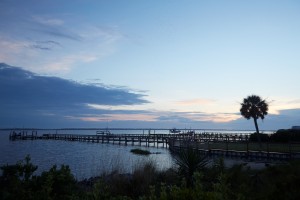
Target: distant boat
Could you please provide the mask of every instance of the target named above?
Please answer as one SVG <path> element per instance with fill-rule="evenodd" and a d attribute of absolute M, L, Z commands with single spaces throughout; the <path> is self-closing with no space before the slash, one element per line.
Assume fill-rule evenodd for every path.
<path fill-rule="evenodd" d="M 108 130 L 103 130 L 101 131 L 96 131 L 96 134 L 99 135 L 111 135 L 111 132 Z"/>
<path fill-rule="evenodd" d="M 182 131 L 175 128 L 172 129 L 170 129 L 169 132 L 172 133 L 180 133 Z"/>

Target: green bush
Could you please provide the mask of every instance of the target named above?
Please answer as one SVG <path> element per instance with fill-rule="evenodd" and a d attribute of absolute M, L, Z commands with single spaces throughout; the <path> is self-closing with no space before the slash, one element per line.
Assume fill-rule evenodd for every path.
<path fill-rule="evenodd" d="M 270 140 L 273 142 L 279 142 L 283 143 L 292 142 L 300 142 L 300 130 L 288 129 L 280 129 L 275 133 L 271 135 Z"/>
<path fill-rule="evenodd" d="M 30 162 L 30 156 L 26 156 L 25 161 L 21 161 L 16 164 L 12 165 L 7 165 L 1 166 L 2 174 L 0 178 L 0 199 L 6 200 L 11 199 L 42 199 L 48 200 L 63 199 L 77 199 L 74 197 L 79 196 L 77 189 L 76 181 L 70 170 L 68 166 L 62 165 L 59 170 L 55 165 L 48 171 L 44 172 L 39 176 L 33 176 L 34 172 L 39 168 Z"/>
<path fill-rule="evenodd" d="M 65 199 L 108 200 L 128 200 L 132 199 L 147 200 L 182 200 L 186 199 L 191 200 L 206 199 L 210 200 L 229 199 L 251 200 L 264 199 L 270 200 L 289 199 L 300 199 L 300 192 L 298 184 L 300 181 L 300 162 L 292 162 L 279 165 L 269 166 L 262 170 L 254 170 L 244 164 L 234 166 L 230 168 L 225 168 L 224 163 L 222 159 L 216 161 L 211 167 L 199 168 L 193 171 L 191 179 L 194 184 L 188 185 L 185 179 L 190 177 L 180 176 L 178 173 L 182 170 L 179 166 L 177 173 L 173 171 L 174 169 L 163 172 L 157 171 L 156 166 L 150 161 L 136 167 L 132 174 L 122 174 L 116 173 L 100 177 L 89 186 L 75 180 L 68 166 L 62 165 L 59 169 L 55 166 L 39 175 L 33 175 L 37 167 L 30 162 L 30 158 L 28 155 L 25 160 L 14 165 L 5 165 L 1 167 L 2 173 L 0 177 L 0 199 L 7 200 L 19 199 L 22 200 L 30 199 L 53 200 Z M 192 152 L 187 152 L 190 154 L 194 156 Z"/>

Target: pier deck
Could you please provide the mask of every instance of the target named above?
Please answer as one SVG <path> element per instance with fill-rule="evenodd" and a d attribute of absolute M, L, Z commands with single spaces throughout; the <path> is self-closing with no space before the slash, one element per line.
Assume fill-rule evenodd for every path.
<path fill-rule="evenodd" d="M 53 134 L 53 133 L 38 135 L 36 130 L 32 130 L 31 132 L 19 131 L 11 131 L 9 138 L 13 141 L 18 140 L 54 140 L 77 141 L 83 142 L 104 143 L 123 145 L 134 145 L 150 147 L 159 147 L 168 148 L 173 151 L 179 151 L 185 148 L 192 148 L 200 152 L 205 153 L 211 156 L 225 156 L 255 160 L 279 160 L 300 159 L 300 143 L 263 143 L 261 147 L 257 143 L 249 142 L 248 135 L 232 135 L 205 133 L 198 133 L 166 134 L 96 134 L 92 135 L 78 134 Z"/>

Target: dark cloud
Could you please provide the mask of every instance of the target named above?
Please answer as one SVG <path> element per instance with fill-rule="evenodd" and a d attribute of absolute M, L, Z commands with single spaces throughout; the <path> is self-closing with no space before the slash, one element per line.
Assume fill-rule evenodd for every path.
<path fill-rule="evenodd" d="M 281 110 L 279 111 L 280 115 L 283 115 L 293 117 L 298 117 L 296 118 L 300 119 L 300 113 L 300 109 L 287 109 L 285 110 Z M 300 120 L 299 119 L 299 122 L 300 124 Z"/>
<path fill-rule="evenodd" d="M 48 118 L 53 115 L 54 116 L 63 119 L 64 115 L 69 115 L 77 113 L 89 113 L 93 110 L 87 107 L 87 104 L 113 105 L 132 105 L 148 103 L 144 98 L 145 95 L 133 92 L 128 90 L 103 86 L 98 86 L 87 84 L 81 84 L 77 82 L 56 77 L 40 76 L 29 71 L 24 70 L 20 68 L 10 66 L 2 63 L 0 66 L 0 90 L 1 96 L 0 100 L 1 114 L 1 121 L 6 121 L 19 119 L 19 120 L 27 121 L 29 117 L 39 119 L 44 116 Z M 0 126 L 5 126 L 5 124 L 0 124 Z M 92 112 L 101 112 L 96 110 Z"/>
<path fill-rule="evenodd" d="M 192 113 L 186 112 L 168 112 L 145 110 L 137 110 L 115 109 L 114 106 L 123 105 L 134 105 L 148 103 L 145 99 L 143 94 L 129 89 L 125 87 L 114 87 L 101 84 L 84 84 L 56 77 L 41 76 L 22 69 L 4 64 L 0 64 L 0 128 L 9 127 L 30 127 L 41 128 L 80 127 L 108 127 L 154 128 L 189 128 L 212 129 L 226 129 L 255 130 L 253 119 L 247 120 L 243 118 L 227 122 L 215 122 L 206 120 L 200 121 L 201 117 L 205 118 L 212 118 L 212 114 L 197 112 Z M 291 109 L 287 110 L 281 110 L 278 115 L 270 114 L 263 120 L 258 121 L 260 130 L 275 130 L 300 125 L 300 109 Z M 93 121 L 84 121 L 79 119 L 90 117 L 98 117 L 103 118 L 115 115 L 120 115 L 153 116 L 154 121 L 145 121 L 142 119 L 131 120 Z M 97 109 L 87 106 L 87 104 L 96 104 L 105 105 L 104 109 Z M 215 113 L 216 118 L 220 114 L 227 115 L 240 113 Z M 110 105 L 114 109 L 108 109 Z M 192 116 L 197 118 L 189 118 Z"/>
<path fill-rule="evenodd" d="M 39 45 L 33 44 L 35 45 L 31 45 L 30 47 L 35 49 L 46 50 L 51 50 L 51 48 Z"/>
<path fill-rule="evenodd" d="M 67 39 L 76 41 L 80 41 L 83 39 L 80 36 L 74 33 L 69 32 L 71 31 L 66 31 L 66 30 L 64 31 L 53 28 L 48 28 L 46 29 L 36 29 L 36 31 L 47 34 L 51 36 L 58 37 L 65 39 Z"/>
<path fill-rule="evenodd" d="M 29 46 L 31 48 L 43 50 L 53 50 L 54 48 L 61 47 L 61 44 L 60 43 L 55 41 L 50 40 L 48 41 L 37 41 L 33 44 Z"/>
<path fill-rule="evenodd" d="M 280 110 L 278 115 L 270 114 L 267 115 L 264 120 L 258 120 L 259 129 L 262 130 L 270 130 L 287 129 L 300 124 L 300 109 L 288 109 L 286 110 Z M 224 123 L 224 127 L 226 128 L 233 129 L 240 129 L 253 130 L 255 129 L 253 119 L 247 120 L 245 118 L 241 118 L 230 122 Z"/>

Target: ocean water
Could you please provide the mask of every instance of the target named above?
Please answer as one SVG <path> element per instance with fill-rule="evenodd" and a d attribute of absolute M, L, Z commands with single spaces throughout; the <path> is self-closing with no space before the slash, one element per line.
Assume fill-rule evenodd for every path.
<path fill-rule="evenodd" d="M 54 165 L 60 166 L 60 165 L 65 164 L 69 165 L 72 172 L 78 180 L 100 175 L 103 173 L 108 173 L 114 170 L 118 170 L 122 173 L 129 173 L 144 162 L 152 162 L 156 164 L 157 168 L 164 169 L 171 167 L 172 163 L 172 158 L 168 149 L 164 148 L 132 146 L 119 145 L 71 141 L 49 140 L 29 140 L 9 141 L 9 131 L 0 130 L 0 166 L 7 164 L 14 164 L 19 161 L 24 159 L 26 155 L 30 155 L 32 163 L 38 166 L 37 174 L 49 169 Z M 148 156 L 135 155 L 129 151 L 134 148 L 139 148 L 148 150 L 160 154 L 152 154 Z M 91 134 L 95 134 L 95 131 L 60 131 L 57 133 Z M 51 133 L 54 131 L 43 131 L 43 133 Z M 43 134 L 39 130 L 38 135 Z"/>
<path fill-rule="evenodd" d="M 119 170 L 120 173 L 130 173 L 138 166 L 145 162 L 152 162 L 156 164 L 157 168 L 162 169 L 170 168 L 173 164 L 172 157 L 168 149 L 164 148 L 150 147 L 131 146 L 96 143 L 71 141 L 51 140 L 29 140 L 9 141 L 9 135 L 10 131 L 4 130 L 0 130 L 0 166 L 7 164 L 13 164 L 24 159 L 26 155 L 30 155 L 32 163 L 38 166 L 37 174 L 49 169 L 54 165 L 59 166 L 63 164 L 70 166 L 72 172 L 78 180 L 80 180 L 94 176 L 98 176 L 104 173 L 108 173 L 114 170 Z M 46 133 L 69 134 L 96 134 L 96 130 L 37 130 L 38 136 Z M 148 134 L 149 132 L 152 134 L 166 134 L 170 132 L 167 130 L 110 130 L 114 134 Z M 248 134 L 254 131 L 229 131 L 207 130 L 206 131 L 198 130 L 198 132 L 232 134 Z M 139 148 L 147 150 L 151 152 L 159 152 L 159 154 L 152 154 L 148 156 L 135 155 L 129 151 L 134 148 Z M 234 160 L 226 159 L 226 162 L 230 164 L 242 162 L 239 160 Z M 27 132 L 31 135 L 31 130 Z M 264 132 L 268 134 L 272 132 Z"/>

